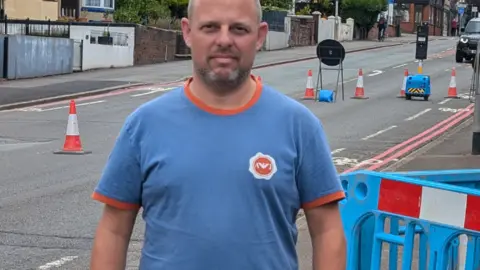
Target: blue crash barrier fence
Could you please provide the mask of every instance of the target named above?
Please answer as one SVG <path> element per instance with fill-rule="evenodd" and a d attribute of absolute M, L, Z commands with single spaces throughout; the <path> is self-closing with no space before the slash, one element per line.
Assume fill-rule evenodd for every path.
<path fill-rule="evenodd" d="M 384 269 L 395 270 L 399 269 L 440 270 L 480 270 L 480 170 L 448 170 L 443 171 L 425 171 L 386 173 L 367 171 L 358 171 L 339 176 L 347 196 L 341 203 L 341 213 L 347 239 L 348 250 L 347 270 L 377 270 Z"/>

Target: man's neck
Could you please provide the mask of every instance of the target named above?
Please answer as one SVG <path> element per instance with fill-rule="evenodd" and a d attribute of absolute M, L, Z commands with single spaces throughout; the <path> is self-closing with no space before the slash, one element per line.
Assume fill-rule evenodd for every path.
<path fill-rule="evenodd" d="M 190 85 L 190 92 L 204 103 L 209 106 L 217 109 L 228 110 L 240 108 L 246 104 L 251 100 L 255 93 L 256 89 L 256 82 L 249 76 L 247 80 L 237 89 L 234 90 L 229 94 L 222 96 L 217 95 L 213 91 L 209 90 L 208 86 L 203 83 L 201 79 L 194 75 Z"/>

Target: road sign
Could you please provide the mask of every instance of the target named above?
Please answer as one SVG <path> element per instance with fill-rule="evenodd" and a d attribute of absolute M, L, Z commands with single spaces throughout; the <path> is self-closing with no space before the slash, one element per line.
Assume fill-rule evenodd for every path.
<path fill-rule="evenodd" d="M 467 6 L 467 4 L 463 3 L 457 3 L 457 8 L 461 8 L 465 9 Z"/>
<path fill-rule="evenodd" d="M 474 6 L 472 8 L 472 12 L 478 12 L 478 7 Z"/>
<path fill-rule="evenodd" d="M 463 15 L 464 13 L 464 8 L 459 8 L 458 10 L 458 14 Z"/>

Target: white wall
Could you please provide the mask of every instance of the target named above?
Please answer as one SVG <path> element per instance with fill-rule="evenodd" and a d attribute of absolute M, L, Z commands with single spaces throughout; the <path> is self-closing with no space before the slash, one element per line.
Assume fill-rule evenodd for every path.
<path fill-rule="evenodd" d="M 284 32 L 272 31 L 268 31 L 266 39 L 264 45 L 264 50 L 270 51 L 271 50 L 275 50 L 284 49 L 289 47 L 289 43 L 291 27 L 291 20 L 289 16 L 286 16 L 284 22 Z"/>
<path fill-rule="evenodd" d="M 319 42 L 320 42 L 326 39 L 335 39 L 335 16 L 331 16 L 326 20 L 319 20 L 318 35 Z M 349 41 L 353 40 L 354 20 L 350 18 L 346 20 L 346 23 L 339 23 L 337 31 L 338 31 L 338 41 Z M 338 22 L 341 22 L 341 17 L 338 17 Z"/>
<path fill-rule="evenodd" d="M 91 44 L 90 42 L 84 41 L 83 45 L 83 49 L 82 70 L 86 71 L 85 70 L 101 68 L 122 67 L 133 66 L 134 62 L 133 51 L 133 46 L 118 46 L 95 44 Z"/>
<path fill-rule="evenodd" d="M 74 69 L 83 71 L 85 70 L 103 68 L 120 67 L 133 66 L 134 62 L 134 53 L 135 27 L 117 27 L 82 25 L 72 25 L 70 31 L 70 38 L 78 42 L 83 40 L 83 45 L 75 48 L 74 59 L 75 64 L 81 63 L 81 67 L 77 66 Z M 109 45 L 97 44 L 98 37 L 103 36 L 108 31 L 113 40 L 113 45 Z M 81 60 L 77 58 L 81 56 Z"/>

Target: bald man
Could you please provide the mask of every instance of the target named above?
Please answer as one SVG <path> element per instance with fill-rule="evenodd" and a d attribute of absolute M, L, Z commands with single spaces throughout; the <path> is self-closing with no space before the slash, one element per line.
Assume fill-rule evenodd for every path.
<path fill-rule="evenodd" d="M 146 227 L 139 270 L 298 270 L 296 250 L 297 229 L 295 222 L 298 211 L 303 207 L 313 243 L 313 266 L 315 270 L 345 270 L 345 239 L 337 203 L 345 197 L 332 161 L 326 136 L 318 119 L 304 106 L 258 81 L 251 73 L 256 52 L 261 48 L 268 31 L 267 23 L 263 23 L 259 0 L 196 0 L 190 2 L 188 19 L 182 19 L 183 36 L 192 53 L 193 75 L 184 85 L 142 105 L 126 119 L 92 198 L 106 204 L 96 232 L 91 261 L 91 270 L 124 270 L 126 263 L 126 253 L 138 211 L 142 209 Z"/>

